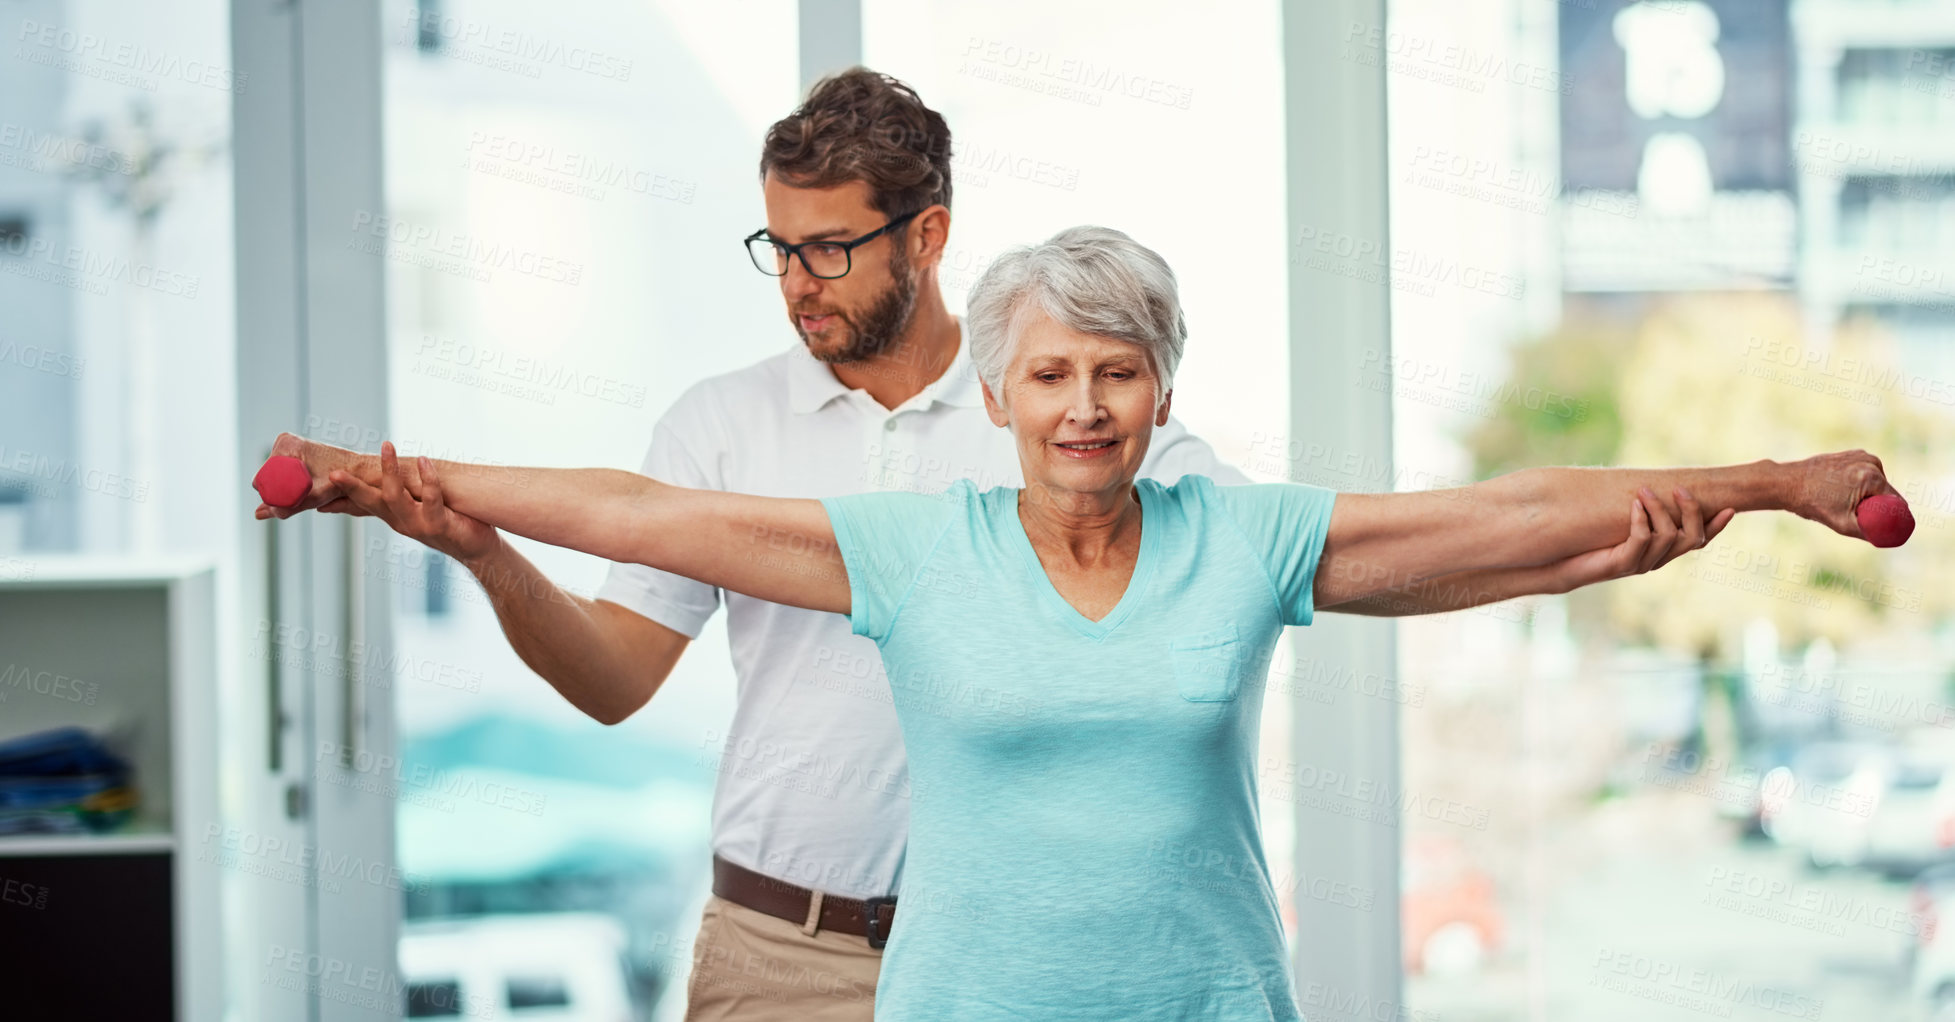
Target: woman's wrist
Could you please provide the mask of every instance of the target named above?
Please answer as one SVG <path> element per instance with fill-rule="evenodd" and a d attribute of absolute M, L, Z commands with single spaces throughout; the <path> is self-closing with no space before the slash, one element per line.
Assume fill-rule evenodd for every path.
<path fill-rule="evenodd" d="M 354 476 L 367 485 L 379 486 L 381 479 L 378 455 L 369 455 L 308 439 L 300 458 L 320 475 L 328 475 L 335 470 L 344 471 Z"/>
<path fill-rule="evenodd" d="M 1804 474 L 1797 463 L 1783 463 L 1767 459 L 1761 459 L 1745 466 L 1750 472 L 1749 486 L 1739 510 L 1781 510 L 1797 512 L 1806 502 L 1803 484 Z"/>
<path fill-rule="evenodd" d="M 1731 508 L 1738 512 L 1784 510 L 1794 510 L 1802 499 L 1802 472 L 1797 463 L 1780 463 L 1766 458 L 1754 461 L 1711 468 L 1682 470 L 1673 481 L 1690 491 L 1706 511 L 1707 517 L 1724 508 Z M 1667 488 L 1652 480 L 1649 485 L 1664 498 Z"/>

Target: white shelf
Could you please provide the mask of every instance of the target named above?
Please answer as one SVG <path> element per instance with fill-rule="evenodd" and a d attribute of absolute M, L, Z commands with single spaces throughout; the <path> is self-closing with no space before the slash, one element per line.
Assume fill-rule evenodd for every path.
<path fill-rule="evenodd" d="M 121 954 L 174 955 L 175 1019 L 200 1021 L 220 1015 L 218 863 L 196 853 L 196 835 L 216 824 L 215 571 L 208 559 L 166 556 L 29 556 L 0 558 L 0 667 L 6 701 L 0 708 L 0 740 L 65 727 L 78 727 L 102 737 L 127 763 L 139 802 L 126 825 L 105 833 L 0 835 L 0 873 L 61 876 L 85 888 L 89 877 L 140 877 L 130 895 L 145 923 L 128 942 L 105 938 Z"/>
<path fill-rule="evenodd" d="M 142 854 L 174 851 L 177 844 L 176 837 L 166 829 L 152 826 L 123 831 L 95 834 L 44 834 L 0 836 L 0 857 Z"/>
<path fill-rule="evenodd" d="M 10 555 L 8 571 L 0 571 L 0 591 L 29 589 L 155 587 L 197 574 L 213 567 L 208 558 L 164 556 L 36 554 Z"/>

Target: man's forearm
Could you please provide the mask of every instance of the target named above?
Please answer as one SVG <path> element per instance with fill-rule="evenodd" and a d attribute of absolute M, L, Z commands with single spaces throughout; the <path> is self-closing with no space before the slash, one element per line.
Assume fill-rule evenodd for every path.
<path fill-rule="evenodd" d="M 654 676 L 651 665 L 639 665 L 637 672 L 620 669 L 614 648 L 595 613 L 595 602 L 562 590 L 506 541 L 491 554 L 465 565 L 480 582 L 513 649 L 526 664 L 582 712 L 607 725 L 624 719 L 645 703 L 646 695 L 632 690 L 625 679 Z"/>

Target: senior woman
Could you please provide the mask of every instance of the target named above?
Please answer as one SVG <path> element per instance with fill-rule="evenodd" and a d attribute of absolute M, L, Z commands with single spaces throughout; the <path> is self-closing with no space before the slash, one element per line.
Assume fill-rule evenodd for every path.
<path fill-rule="evenodd" d="M 1025 487 L 978 490 L 966 479 L 939 495 L 884 491 L 811 500 L 689 490 L 617 470 L 488 469 L 422 458 L 409 474 L 384 444 L 381 460 L 309 446 L 314 489 L 305 505 L 382 511 L 404 493 L 522 535 L 618 561 L 642 563 L 779 603 L 844 614 L 881 648 L 909 759 L 913 798 L 901 907 L 875 996 L 878 1019 L 1298 1019 L 1299 1013 L 1260 836 L 1253 765 L 1264 676 L 1284 625 L 1309 625 L 1316 610 L 1445 573 L 1546 564 L 1621 542 L 1659 519 L 1664 550 L 1700 547 L 1740 510 L 1789 509 L 1857 538 L 1857 498 L 1890 491 L 1874 457 L 1858 452 L 1713 469 L 1533 469 L 1448 492 L 1354 495 L 1296 483 L 1220 486 L 1197 474 L 1170 486 L 1136 476 L 1153 428 L 1165 423 L 1186 332 L 1172 272 L 1159 256 L 1117 231 L 1083 226 L 999 256 L 969 296 L 968 335 L 991 421 L 1014 433 Z M 1185 868 L 1187 849 L 1228 868 L 1206 877 Z M 1651 491 L 1674 489 L 1675 509 Z M 1723 509 L 1704 527 L 1700 507 Z"/>

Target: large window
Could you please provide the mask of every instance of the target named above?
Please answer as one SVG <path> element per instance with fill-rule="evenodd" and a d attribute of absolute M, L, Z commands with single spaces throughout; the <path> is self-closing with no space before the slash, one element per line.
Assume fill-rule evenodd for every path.
<path fill-rule="evenodd" d="M 1390 108 L 1394 330 L 1375 380 L 1394 394 L 1400 471 L 1469 479 L 1546 464 L 1721 464 L 1863 447 L 1878 453 L 1922 523 L 1908 547 L 1881 553 L 1787 516 L 1743 516 L 1709 546 L 1645 578 L 1408 623 L 1401 631 L 1402 759 L 1407 788 L 1440 792 L 1479 811 L 1452 821 L 1406 818 L 1402 913 L 1411 1017 L 1473 1019 L 1906 1018 L 1919 1008 L 1955 1006 L 1948 936 L 1935 936 L 1955 834 L 1955 726 L 1946 589 L 1931 572 L 1949 551 L 1946 451 L 1955 440 L 1948 210 L 1949 152 L 1930 129 L 1955 111 L 1947 4 L 1654 0 L 1476 5 L 1394 0 L 1388 25 L 1354 38 L 1386 67 Z"/>
<path fill-rule="evenodd" d="M 152 5 L 36 0 L 6 5 L 0 16 L 6 42 L 0 53 L 0 482 L 0 575 L 23 574 L 34 556 L 52 553 L 218 553 L 236 528 L 227 458 L 207 456 L 230 448 L 234 310 L 231 279 L 230 102 L 249 83 L 230 68 L 226 3 L 193 1 L 164 11 Z"/>

